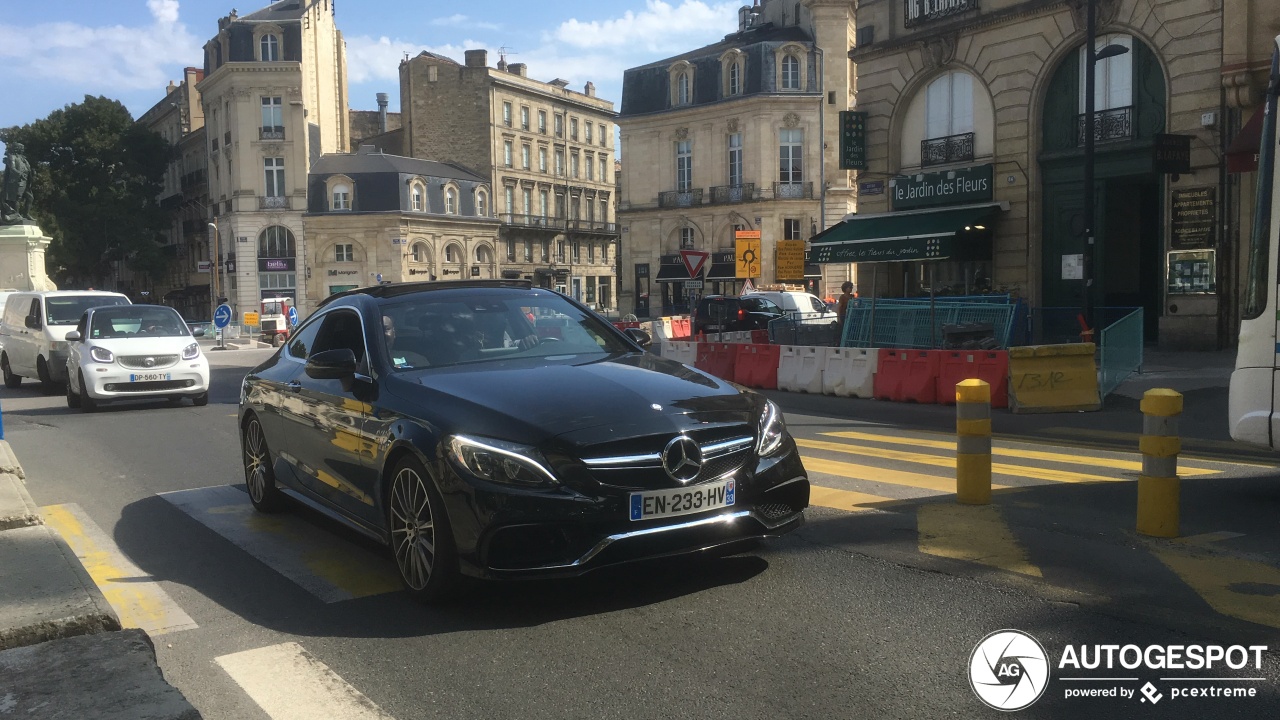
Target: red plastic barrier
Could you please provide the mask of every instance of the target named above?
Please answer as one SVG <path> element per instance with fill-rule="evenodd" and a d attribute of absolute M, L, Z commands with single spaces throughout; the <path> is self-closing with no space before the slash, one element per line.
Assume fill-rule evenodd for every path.
<path fill-rule="evenodd" d="M 768 330 L 762 330 L 751 330 L 751 342 L 754 344 L 768 344 L 769 342 Z"/>
<path fill-rule="evenodd" d="M 777 389 L 777 376 L 782 346 L 763 344 L 737 344 L 737 350 L 734 371 L 734 382 L 750 387 L 765 389 Z"/>
<path fill-rule="evenodd" d="M 672 318 L 672 331 L 675 336 L 679 337 L 686 338 L 691 336 L 691 321 L 688 317 L 680 319 Z"/>
<path fill-rule="evenodd" d="M 991 389 L 991 404 L 993 408 L 1008 408 L 1008 351 L 942 351 L 942 363 L 938 377 L 936 394 L 939 403 L 947 405 L 955 404 L 955 384 L 967 379 L 980 379 L 987 382 Z"/>
<path fill-rule="evenodd" d="M 879 363 L 873 385 L 873 394 L 878 399 L 933 404 L 938 400 L 938 380 L 942 351 L 918 350 L 889 350 L 881 349 Z"/>
<path fill-rule="evenodd" d="M 695 367 L 722 379 L 733 380 L 736 361 L 736 345 L 731 343 L 715 343 L 702 342 L 698 343 Z"/>

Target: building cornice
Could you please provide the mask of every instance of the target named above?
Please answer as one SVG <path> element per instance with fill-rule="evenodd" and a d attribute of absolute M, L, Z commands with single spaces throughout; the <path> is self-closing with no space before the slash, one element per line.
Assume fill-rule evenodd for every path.
<path fill-rule="evenodd" d="M 611 118 L 618 118 L 618 114 L 612 107 L 614 102 L 585 95 L 540 81 L 490 68 L 489 76 L 495 84 L 525 92 L 549 102 L 576 106 L 587 111 Z"/>
<path fill-rule="evenodd" d="M 822 101 L 824 94 L 820 92 L 788 92 L 786 93 L 761 93 L 723 98 L 709 102 L 660 110 L 651 112 L 620 115 L 618 119 L 619 125 L 629 121 L 669 118 L 674 122 L 688 118 L 695 118 L 703 112 L 713 108 L 717 117 L 726 110 L 738 110 L 737 104 L 742 104 L 742 110 L 747 110 L 752 102 L 770 105 L 788 105 L 796 99 L 804 99 L 815 105 Z"/>
<path fill-rule="evenodd" d="M 268 63 L 258 62 L 229 62 L 216 69 L 197 84 L 196 89 L 203 94 L 229 76 L 235 74 L 253 74 L 278 73 L 301 74 L 303 65 L 299 62 L 286 61 Z"/>
<path fill-rule="evenodd" d="M 1019 5 L 990 13 L 984 13 L 947 22 L 940 22 L 921 31 L 910 32 L 890 40 L 877 42 L 865 49 L 853 48 L 848 53 L 848 57 L 855 62 L 862 62 L 894 54 L 905 49 L 912 49 L 923 41 L 944 35 L 969 34 L 978 30 L 1018 20 L 1036 17 L 1070 8 L 1071 0 L 1029 0 Z"/>

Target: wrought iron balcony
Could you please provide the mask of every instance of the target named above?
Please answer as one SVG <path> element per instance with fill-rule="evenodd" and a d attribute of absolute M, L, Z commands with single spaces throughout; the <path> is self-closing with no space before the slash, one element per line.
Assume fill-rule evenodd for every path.
<path fill-rule="evenodd" d="M 690 207 L 702 204 L 703 191 L 701 187 L 684 191 L 668 191 L 660 192 L 659 197 L 659 207 Z"/>
<path fill-rule="evenodd" d="M 755 189 L 755 183 L 744 183 L 735 185 L 715 186 L 711 188 L 711 203 L 718 204 L 749 202 L 754 199 Z"/>
<path fill-rule="evenodd" d="M 549 216 L 505 213 L 500 215 L 500 219 L 503 225 L 515 227 L 555 230 L 562 230 L 565 224 L 563 219 Z"/>
<path fill-rule="evenodd" d="M 570 227 L 573 231 L 581 232 L 612 235 L 617 234 L 617 223 L 589 220 L 579 220 L 571 220 Z"/>
<path fill-rule="evenodd" d="M 1094 115 L 1093 130 L 1095 143 L 1105 143 L 1131 139 L 1133 135 L 1133 106 L 1096 111 Z M 1085 132 L 1086 119 L 1084 114 L 1078 114 L 1077 119 L 1077 145 L 1083 147 L 1086 139 Z"/>
<path fill-rule="evenodd" d="M 264 126 L 260 128 L 260 139 L 265 140 L 283 140 L 285 137 L 285 128 L 282 126 Z"/>
<path fill-rule="evenodd" d="M 974 157 L 974 132 L 966 133 L 925 140 L 921 142 L 921 167 L 965 161 L 971 161 Z"/>
<path fill-rule="evenodd" d="M 266 196 L 264 197 L 259 197 L 259 209 L 288 209 L 289 205 L 288 197 L 282 196 Z"/>
<path fill-rule="evenodd" d="M 779 199 L 813 199 L 813 187 L 812 182 L 803 183 L 774 183 L 774 198 Z"/>

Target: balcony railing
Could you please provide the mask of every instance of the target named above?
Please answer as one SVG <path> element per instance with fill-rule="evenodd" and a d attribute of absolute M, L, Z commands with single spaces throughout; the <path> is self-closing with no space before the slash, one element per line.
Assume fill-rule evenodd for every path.
<path fill-rule="evenodd" d="M 699 188 L 683 191 L 668 191 L 660 192 L 659 197 L 659 207 L 690 207 L 702 204 L 703 190 Z"/>
<path fill-rule="evenodd" d="M 921 167 L 949 163 L 974 160 L 974 132 L 966 133 L 925 140 L 921 142 Z"/>
<path fill-rule="evenodd" d="M 505 213 L 500 215 L 501 222 L 505 225 L 520 227 L 559 230 L 564 228 L 564 219 L 539 215 Z"/>
<path fill-rule="evenodd" d="M 813 189 L 812 182 L 803 183 L 774 183 L 774 197 L 778 199 L 813 199 Z"/>
<path fill-rule="evenodd" d="M 281 126 L 264 126 L 260 128 L 260 139 L 265 140 L 283 140 L 285 137 L 285 128 Z"/>
<path fill-rule="evenodd" d="M 749 202 L 754 199 L 755 189 L 755 183 L 745 183 L 735 185 L 717 186 L 711 187 L 711 203 L 719 204 Z"/>
<path fill-rule="evenodd" d="M 1107 110 L 1095 111 L 1093 125 L 1094 139 L 1095 143 L 1114 142 L 1133 138 L 1133 106 L 1128 106 Z M 1077 145 L 1082 147 L 1085 143 L 1085 128 L 1086 122 L 1084 113 L 1077 116 Z"/>
<path fill-rule="evenodd" d="M 582 220 L 581 219 L 571 221 L 570 228 L 575 231 L 606 234 L 617 234 L 617 224 L 612 222 L 608 222 L 589 220 Z"/>
<path fill-rule="evenodd" d="M 288 209 L 289 205 L 288 198 L 284 196 L 266 196 L 264 197 L 259 197 L 259 209 Z"/>

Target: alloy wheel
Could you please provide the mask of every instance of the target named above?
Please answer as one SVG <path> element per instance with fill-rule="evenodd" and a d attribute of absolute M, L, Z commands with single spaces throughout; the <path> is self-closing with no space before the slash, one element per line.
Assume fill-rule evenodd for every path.
<path fill-rule="evenodd" d="M 409 467 L 402 467 L 396 475 L 392 483 L 390 503 L 390 526 L 393 552 L 403 580 L 412 590 L 419 591 L 424 589 L 431 578 L 436 559 L 436 540 L 434 519 L 426 481 L 417 471 Z"/>
<path fill-rule="evenodd" d="M 267 467 L 268 461 L 265 441 L 259 421 L 254 417 L 245 428 L 244 458 L 246 486 L 251 498 L 255 504 L 261 504 L 266 495 L 267 479 Z"/>

